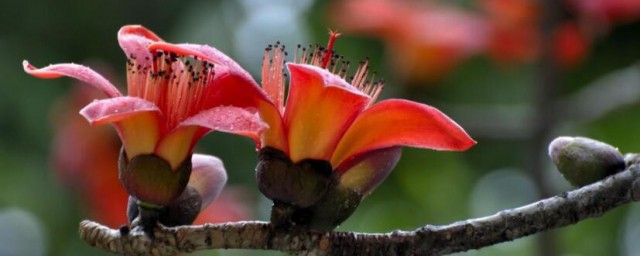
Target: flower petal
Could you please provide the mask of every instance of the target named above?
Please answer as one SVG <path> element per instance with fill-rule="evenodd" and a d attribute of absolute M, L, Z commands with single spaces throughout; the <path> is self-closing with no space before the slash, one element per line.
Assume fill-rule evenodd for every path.
<path fill-rule="evenodd" d="M 200 154 L 193 154 L 192 159 L 192 172 L 188 184 L 199 192 L 202 198 L 201 210 L 205 209 L 220 193 L 225 185 L 227 180 L 227 175 L 222 161 L 218 158 L 213 156 Z"/>
<path fill-rule="evenodd" d="M 173 44 L 162 42 L 158 42 L 150 45 L 149 50 L 160 50 L 175 53 L 180 55 L 197 57 L 215 64 L 215 78 L 206 88 L 204 94 L 207 95 L 205 108 L 212 108 L 220 106 L 232 106 L 251 109 L 250 108 L 259 109 L 262 119 L 269 124 L 269 128 L 264 134 L 262 142 L 256 141 L 259 148 L 261 143 L 267 143 L 271 146 L 287 152 L 288 148 L 281 117 L 275 105 L 253 79 L 247 71 L 230 58 L 220 51 L 212 47 L 206 45 L 184 44 Z"/>
<path fill-rule="evenodd" d="M 178 125 L 178 128 L 188 126 L 198 126 L 212 130 L 213 130 L 236 134 L 251 138 L 255 141 L 259 141 L 259 134 L 267 128 L 266 124 L 260 120 L 258 115 L 242 108 L 230 106 L 222 106 L 203 111 L 185 120 Z"/>
<path fill-rule="evenodd" d="M 135 58 L 136 63 L 146 66 L 152 62 L 152 53 L 146 48 L 152 43 L 161 41 L 163 40 L 154 33 L 141 25 L 128 25 L 122 27 L 118 32 L 118 41 L 120 46 L 128 58 Z"/>
<path fill-rule="evenodd" d="M 197 57 L 213 63 L 227 68 L 229 73 L 234 74 L 232 75 L 237 76 L 246 81 L 251 82 L 257 86 L 251 75 L 238 64 L 229 57 L 217 49 L 207 45 L 189 44 L 174 44 L 162 42 L 156 42 L 148 46 L 149 51 L 161 50 L 171 52 L 180 55 Z"/>
<path fill-rule="evenodd" d="M 248 72 L 243 69 L 237 63 L 220 51 L 212 47 L 206 45 L 184 44 L 174 44 L 163 42 L 157 42 L 152 44 L 148 47 L 150 51 L 160 50 L 186 56 L 192 56 L 215 64 L 215 77 L 211 83 L 206 86 L 204 93 L 207 97 L 203 100 L 205 104 L 203 108 L 208 109 L 221 106 L 232 106 L 250 109 L 251 108 L 258 109 L 263 120 L 268 123 L 269 129 L 264 132 L 262 142 L 258 143 L 257 147 L 261 146 L 260 144 L 268 145 L 279 149 L 288 153 L 287 143 L 281 116 L 277 110 L 275 105 L 253 79 Z"/>
<path fill-rule="evenodd" d="M 197 140 L 201 135 L 197 136 L 196 133 L 199 127 L 191 126 L 183 126 L 175 129 L 168 134 L 164 135 L 158 143 L 154 152 L 157 155 L 167 161 L 170 165 L 172 170 L 177 170 L 191 152 Z"/>
<path fill-rule="evenodd" d="M 257 148 L 261 148 L 265 146 L 269 146 L 277 149 L 282 151 L 288 155 L 289 151 L 288 141 L 282 116 L 274 104 L 270 101 L 262 101 L 259 107 L 260 117 L 268 126 L 268 129 L 264 131 L 261 135 L 261 141 L 260 145 L 257 145 Z"/>
<path fill-rule="evenodd" d="M 224 105 L 230 105 L 240 107 L 258 107 L 258 100 L 269 100 L 249 73 L 229 57 L 220 51 L 207 45 L 187 44 L 174 44 L 163 42 L 157 42 L 152 44 L 148 47 L 150 51 L 160 50 L 173 53 L 184 56 L 192 56 L 215 64 L 214 70 L 215 72 L 215 77 L 209 89 L 215 91 L 215 93 L 207 93 L 211 95 L 207 101 L 210 105 L 208 107 Z"/>
<path fill-rule="evenodd" d="M 80 112 L 92 125 L 100 125 L 108 123 L 113 123 L 116 127 L 125 148 L 128 158 L 130 159 L 139 154 L 148 154 L 153 152 L 160 137 L 161 128 L 160 127 L 160 110 L 151 102 L 135 97 L 118 97 L 101 100 L 97 100 L 84 107 Z"/>
<path fill-rule="evenodd" d="M 324 69 L 309 65 L 287 63 L 291 75 L 289 96 L 286 104 L 284 121 L 289 130 L 289 144 L 291 160 L 295 162 L 307 158 L 329 160 L 335 147 L 346 130 L 357 116 L 369 103 L 370 97 L 362 93 L 337 76 Z"/>
<path fill-rule="evenodd" d="M 42 68 L 37 68 L 33 66 L 25 59 L 23 62 L 23 68 L 25 72 L 35 77 L 48 79 L 61 77 L 62 76 L 72 77 L 90 85 L 102 91 L 109 97 L 119 97 L 121 94 L 116 87 L 105 78 L 96 72 L 89 68 L 81 65 L 71 63 L 69 64 L 58 64 L 52 65 Z"/>
<path fill-rule="evenodd" d="M 430 106 L 405 100 L 393 99 L 380 102 L 365 110 L 353 123 L 340 142 L 331 158 L 332 165 L 340 168 L 344 161 L 358 154 L 376 149 L 394 146 L 408 146 L 441 150 L 453 150 L 460 151 L 465 150 L 474 145 L 475 141 L 456 123 L 440 111 Z"/>
<path fill-rule="evenodd" d="M 143 99 L 135 97 L 123 96 L 125 97 L 119 97 L 94 101 L 83 108 L 80 112 L 92 125 L 99 125 L 117 122 L 127 118 L 132 115 L 135 115 L 141 112 L 155 112 L 160 113 L 159 108 L 153 103 Z"/>
<path fill-rule="evenodd" d="M 401 147 L 391 147 L 389 148 L 379 149 L 370 151 L 350 159 L 347 163 L 341 165 L 342 170 L 338 169 L 337 171 L 343 173 L 340 178 L 340 186 L 348 187 L 363 196 L 367 195 L 375 189 L 388 175 L 396 165 L 400 158 L 401 154 Z"/>

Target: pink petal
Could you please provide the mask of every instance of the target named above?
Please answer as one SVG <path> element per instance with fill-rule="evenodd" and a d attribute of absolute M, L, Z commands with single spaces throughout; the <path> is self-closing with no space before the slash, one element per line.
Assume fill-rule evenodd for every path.
<path fill-rule="evenodd" d="M 145 66 L 151 63 L 152 59 L 152 53 L 146 48 L 152 43 L 162 41 L 155 33 L 140 25 L 128 25 L 122 27 L 118 32 L 118 41 L 120 46 L 128 58 L 134 57 L 137 63 Z"/>
<path fill-rule="evenodd" d="M 200 112 L 200 113 L 185 120 L 178 125 L 178 129 L 185 126 L 198 126 L 209 129 L 219 131 L 236 134 L 251 138 L 255 141 L 259 141 L 259 134 L 267 128 L 266 124 L 262 122 L 258 115 L 242 108 L 230 106 L 223 106 L 221 107 L 217 107 Z"/>
<path fill-rule="evenodd" d="M 220 193 L 225 185 L 227 180 L 227 175 L 222 161 L 218 158 L 213 156 L 198 154 L 192 154 L 192 172 L 188 184 L 199 192 L 202 198 L 201 210 L 205 209 Z"/>
<path fill-rule="evenodd" d="M 288 67 L 291 75 L 289 96 L 287 100 L 284 119 L 285 126 L 289 128 L 289 155 L 294 162 L 308 158 L 329 160 L 335 147 L 344 133 L 358 115 L 369 103 L 370 97 L 357 90 L 340 78 L 326 70 L 313 66 L 288 63 Z"/>
<path fill-rule="evenodd" d="M 205 90 L 207 90 L 203 93 L 207 95 L 205 108 L 211 108 L 219 106 L 233 106 L 245 108 L 257 108 L 264 102 L 270 102 L 269 98 L 253 79 L 250 74 L 234 61 L 223 53 L 216 49 L 207 45 L 185 44 L 174 44 L 163 42 L 157 42 L 152 44 L 148 47 L 150 51 L 155 51 L 160 50 L 173 53 L 184 56 L 192 56 L 215 64 L 215 77 Z"/>
<path fill-rule="evenodd" d="M 151 102 L 135 97 L 118 97 L 102 100 L 97 100 L 84 107 L 80 112 L 92 125 L 100 125 L 108 123 L 113 123 L 117 130 L 129 159 L 141 154 L 148 154 L 153 152 L 159 140 L 162 129 L 160 125 L 161 121 L 160 110 Z"/>
<path fill-rule="evenodd" d="M 179 55 L 197 57 L 221 66 L 226 68 L 231 75 L 237 76 L 249 83 L 257 85 L 249 73 L 229 57 L 220 51 L 208 45 L 188 44 L 173 44 L 162 42 L 157 42 L 148 46 L 148 49 L 152 51 L 159 50 L 175 53 Z"/>
<path fill-rule="evenodd" d="M 331 159 L 332 165 L 340 168 L 344 161 L 358 154 L 377 149 L 395 146 L 407 146 L 440 150 L 451 150 L 460 151 L 468 149 L 476 143 L 460 126 L 440 111 L 430 106 L 405 100 L 393 99 L 380 102 L 367 109 L 355 120 L 338 145 Z"/>
<path fill-rule="evenodd" d="M 337 171 L 341 173 L 340 180 L 340 186 L 348 187 L 361 195 L 365 196 L 372 192 L 389 174 L 393 170 L 400 158 L 401 154 L 401 147 L 390 147 L 366 152 L 343 163 Z"/>
<path fill-rule="evenodd" d="M 89 68 L 81 65 L 70 63 L 72 64 L 57 64 L 38 69 L 30 64 L 27 60 L 23 60 L 23 68 L 26 73 L 39 78 L 50 79 L 65 76 L 72 77 L 90 85 L 102 91 L 109 97 L 119 97 L 121 94 L 116 87 L 101 75 Z"/>
<path fill-rule="evenodd" d="M 79 113 L 83 116 L 93 125 L 99 125 L 117 122 L 127 118 L 132 115 L 142 112 L 155 112 L 160 113 L 159 108 L 153 103 L 143 99 L 135 97 L 123 96 L 125 97 L 119 97 L 94 101 L 83 108 Z"/>
<path fill-rule="evenodd" d="M 255 219 L 253 212 L 254 212 L 253 206 L 255 203 L 252 197 L 252 193 L 244 187 L 238 186 L 226 186 L 221 193 L 208 207 L 201 211 L 194 223 L 194 225 L 200 225 L 208 223 L 215 223 L 234 222 Z"/>

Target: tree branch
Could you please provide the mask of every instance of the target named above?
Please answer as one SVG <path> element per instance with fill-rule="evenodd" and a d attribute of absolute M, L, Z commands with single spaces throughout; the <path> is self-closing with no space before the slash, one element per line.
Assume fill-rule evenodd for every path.
<path fill-rule="evenodd" d="M 427 225 L 416 230 L 374 234 L 346 232 L 321 232 L 293 227 L 278 229 L 266 222 L 257 221 L 195 226 L 184 226 L 172 228 L 159 227 L 155 229 L 151 238 L 138 228 L 131 230 L 114 230 L 91 221 L 82 221 L 79 228 L 80 236 L 92 246 L 116 253 L 130 255 L 171 255 L 183 252 L 211 249 L 263 249 L 310 255 L 439 255 L 475 249 L 523 237 L 543 231 L 573 224 L 588 218 L 598 217 L 608 211 L 617 207 L 640 199 L 640 166 L 634 164 L 624 171 L 593 184 L 521 207 L 502 211 L 486 217 L 457 222 L 444 226 Z"/>

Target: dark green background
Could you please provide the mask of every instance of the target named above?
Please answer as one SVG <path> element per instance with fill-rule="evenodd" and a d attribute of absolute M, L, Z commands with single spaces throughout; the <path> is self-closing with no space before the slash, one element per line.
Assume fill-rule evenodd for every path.
<path fill-rule="evenodd" d="M 69 91 L 72 83 L 71 79 L 39 80 L 22 72 L 21 61 L 28 58 L 36 67 L 51 63 L 104 61 L 119 72 L 112 82 L 124 81 L 125 59 L 116 41 L 116 31 L 124 24 L 143 24 L 168 41 L 210 44 L 238 59 L 241 64 L 253 72 L 261 61 L 264 43 L 248 50 L 246 45 L 279 40 L 289 45 L 325 42 L 328 10 L 326 0 L 305 5 L 293 0 L 267 4 L 256 1 L 221 1 L 57 1 L 49 0 L 31 1 L 3 0 L 0 12 L 0 213 L 18 207 L 25 216 L 33 216 L 44 240 L 44 249 L 47 255 L 93 255 L 96 251 L 77 238 L 77 223 L 84 218 L 75 195 L 58 183 L 49 163 L 50 145 L 52 138 L 51 107 Z M 354 61 L 370 56 L 373 70 L 388 81 L 382 98 L 404 96 L 436 106 L 460 123 L 478 141 L 478 145 L 465 153 L 454 153 L 407 149 L 395 171 L 359 208 L 339 230 L 370 232 L 384 232 L 396 229 L 410 230 L 425 224 L 445 224 L 458 220 L 481 216 L 538 200 L 536 189 L 524 168 L 526 140 L 531 125 L 528 120 L 537 72 L 533 64 L 506 68 L 498 66 L 481 55 L 465 62 L 442 81 L 423 87 L 405 87 L 388 65 L 382 43 L 373 39 L 346 35 L 336 44 L 337 51 Z M 601 77 L 628 74 L 620 83 L 640 88 L 640 70 L 637 63 L 640 55 L 640 22 L 617 26 L 608 36 L 595 42 L 590 56 L 585 62 L 562 75 L 561 98 L 568 98 L 591 86 Z M 624 206 L 610 212 L 601 218 L 582 222 L 556 232 L 559 250 L 566 255 L 636 255 L 634 242 L 640 232 L 638 221 L 639 206 Z M 623 93 L 633 99 L 596 118 L 585 121 L 567 118 L 552 133 L 556 135 L 575 135 L 588 136 L 610 143 L 624 152 L 640 152 L 640 137 L 636 131 L 640 121 L 639 97 Z M 204 138 L 198 145 L 198 151 L 216 155 L 225 161 L 231 184 L 243 185 L 257 195 L 254 182 L 255 153 L 251 142 L 243 138 L 215 133 Z M 298 10 L 294 23 L 280 22 L 254 37 L 241 37 L 247 21 L 270 11 L 279 4 L 285 10 Z M 536 245 L 532 237 L 470 253 L 465 255 L 536 255 Z M 545 158 L 546 180 L 557 194 L 570 188 Z M 605 90 L 592 104 L 620 102 L 618 87 L 612 86 L 612 90 Z M 267 218 L 268 203 L 262 198 L 254 210 L 263 220 Z M 289 37 L 280 33 L 293 27 L 300 28 L 300 34 Z M 226 251 L 218 254 L 244 255 L 248 251 Z M 26 246 L 38 246 L 24 240 Z M 0 233 L 10 232 L 0 226 Z"/>

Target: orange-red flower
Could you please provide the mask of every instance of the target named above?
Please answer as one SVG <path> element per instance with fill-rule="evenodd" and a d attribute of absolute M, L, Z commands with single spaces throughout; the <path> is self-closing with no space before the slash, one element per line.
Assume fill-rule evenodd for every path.
<path fill-rule="evenodd" d="M 76 110 L 89 103 L 94 99 L 101 96 L 99 92 L 83 85 L 74 86 L 70 96 L 61 101 L 59 107 L 54 108 L 55 128 L 51 157 L 53 168 L 61 182 L 78 196 L 82 205 L 88 212 L 90 218 L 110 227 L 117 227 L 128 222 L 126 212 L 128 196 L 118 178 L 118 158 L 121 145 L 116 133 L 106 127 L 92 127 L 78 114 Z M 193 224 L 199 224 L 246 220 L 250 220 L 251 212 L 243 187 L 226 188 L 221 192 L 226 176 L 220 160 L 195 153 L 192 158 L 192 170 L 188 185 L 199 191 L 201 199 L 200 214 Z"/>
<path fill-rule="evenodd" d="M 263 146 L 269 146 L 285 152 L 293 162 L 308 159 L 327 160 L 337 172 L 345 173 L 350 161 L 358 156 L 380 149 L 398 146 L 408 146 L 441 150 L 465 150 L 476 144 L 459 125 L 435 108 L 424 104 L 405 100 L 393 99 L 375 102 L 383 87 L 383 82 L 370 80 L 367 73 L 367 62 L 362 62 L 355 74 L 349 78 L 340 62 L 341 57 L 333 53 L 332 46 L 338 34 L 332 32 L 328 47 L 322 48 L 297 50 L 293 62 L 285 63 L 291 75 L 287 96 L 285 100 L 284 57 L 284 47 L 277 45 L 268 48 L 265 54 L 262 73 L 262 87 L 273 105 L 265 105 L 274 109 L 261 108 L 262 118 L 271 128 L 262 135 Z"/>
<path fill-rule="evenodd" d="M 170 49 L 163 47 L 162 40 L 152 32 L 141 26 L 124 26 L 118 33 L 119 43 L 127 56 L 127 79 L 128 95 L 124 96 L 106 79 L 87 67 L 75 64 L 57 64 L 38 69 L 24 61 L 23 65 L 26 72 L 40 78 L 56 78 L 62 76 L 69 76 L 90 84 L 104 92 L 109 98 L 92 102 L 81 110 L 81 114 L 93 125 L 113 123 L 118 131 L 129 159 L 142 154 L 155 154 L 168 161 L 173 169 L 177 168 L 181 162 L 185 160 L 200 137 L 213 130 L 235 133 L 257 139 L 259 133 L 264 127 L 256 114 L 236 106 L 229 106 L 225 97 L 238 98 L 242 96 L 230 94 L 227 88 L 235 83 L 255 83 L 250 76 L 232 60 L 214 48 L 204 45 L 185 44 L 177 46 L 193 54 L 178 54 Z"/>
<path fill-rule="evenodd" d="M 206 133 L 216 130 L 243 135 L 257 140 L 265 125 L 261 122 L 255 109 L 245 108 L 253 99 L 237 93 L 237 89 L 244 86 L 257 87 L 255 81 L 236 63 L 224 54 L 209 46 L 189 44 L 172 45 L 165 43 L 156 35 L 142 26 L 132 25 L 122 27 L 118 33 L 118 41 L 127 57 L 127 81 L 128 95 L 124 96 L 106 79 L 89 68 L 75 64 L 57 64 L 38 69 L 24 61 L 23 66 L 27 73 L 40 78 L 72 77 L 98 88 L 110 98 L 93 101 L 79 112 L 93 125 L 114 124 L 123 143 L 120 179 L 129 193 L 139 199 L 154 204 L 165 205 L 180 195 L 185 187 L 191 170 L 191 156 L 194 145 Z M 159 170 L 169 170 L 165 174 Z M 162 174 L 164 178 L 156 178 Z"/>
<path fill-rule="evenodd" d="M 317 47 L 313 49 L 298 48 L 294 55 L 294 61 L 286 64 L 284 46 L 278 44 L 268 47 L 265 53 L 262 72 L 262 88 L 268 97 L 267 103 L 263 103 L 260 108 L 261 118 L 271 127 L 261 135 L 262 147 L 257 173 L 260 190 L 275 203 L 271 221 L 278 225 L 292 222 L 320 229 L 332 229 L 350 215 L 362 198 L 370 193 L 391 171 L 399 159 L 401 146 L 408 146 L 441 150 L 465 150 L 476 143 L 455 122 L 435 108 L 424 104 L 394 98 L 376 103 L 384 82 L 374 81 L 368 76 L 367 61 L 363 62 L 351 78 L 347 74 L 348 64 L 333 52 L 332 46 L 339 34 L 332 32 L 327 48 Z M 285 88 L 285 65 L 289 72 L 290 76 L 287 92 Z M 297 211 L 310 212 L 300 214 L 310 219 L 304 220 L 296 217 Z M 276 209 L 280 206 L 294 210 Z M 286 212 L 293 212 L 291 217 Z"/>

